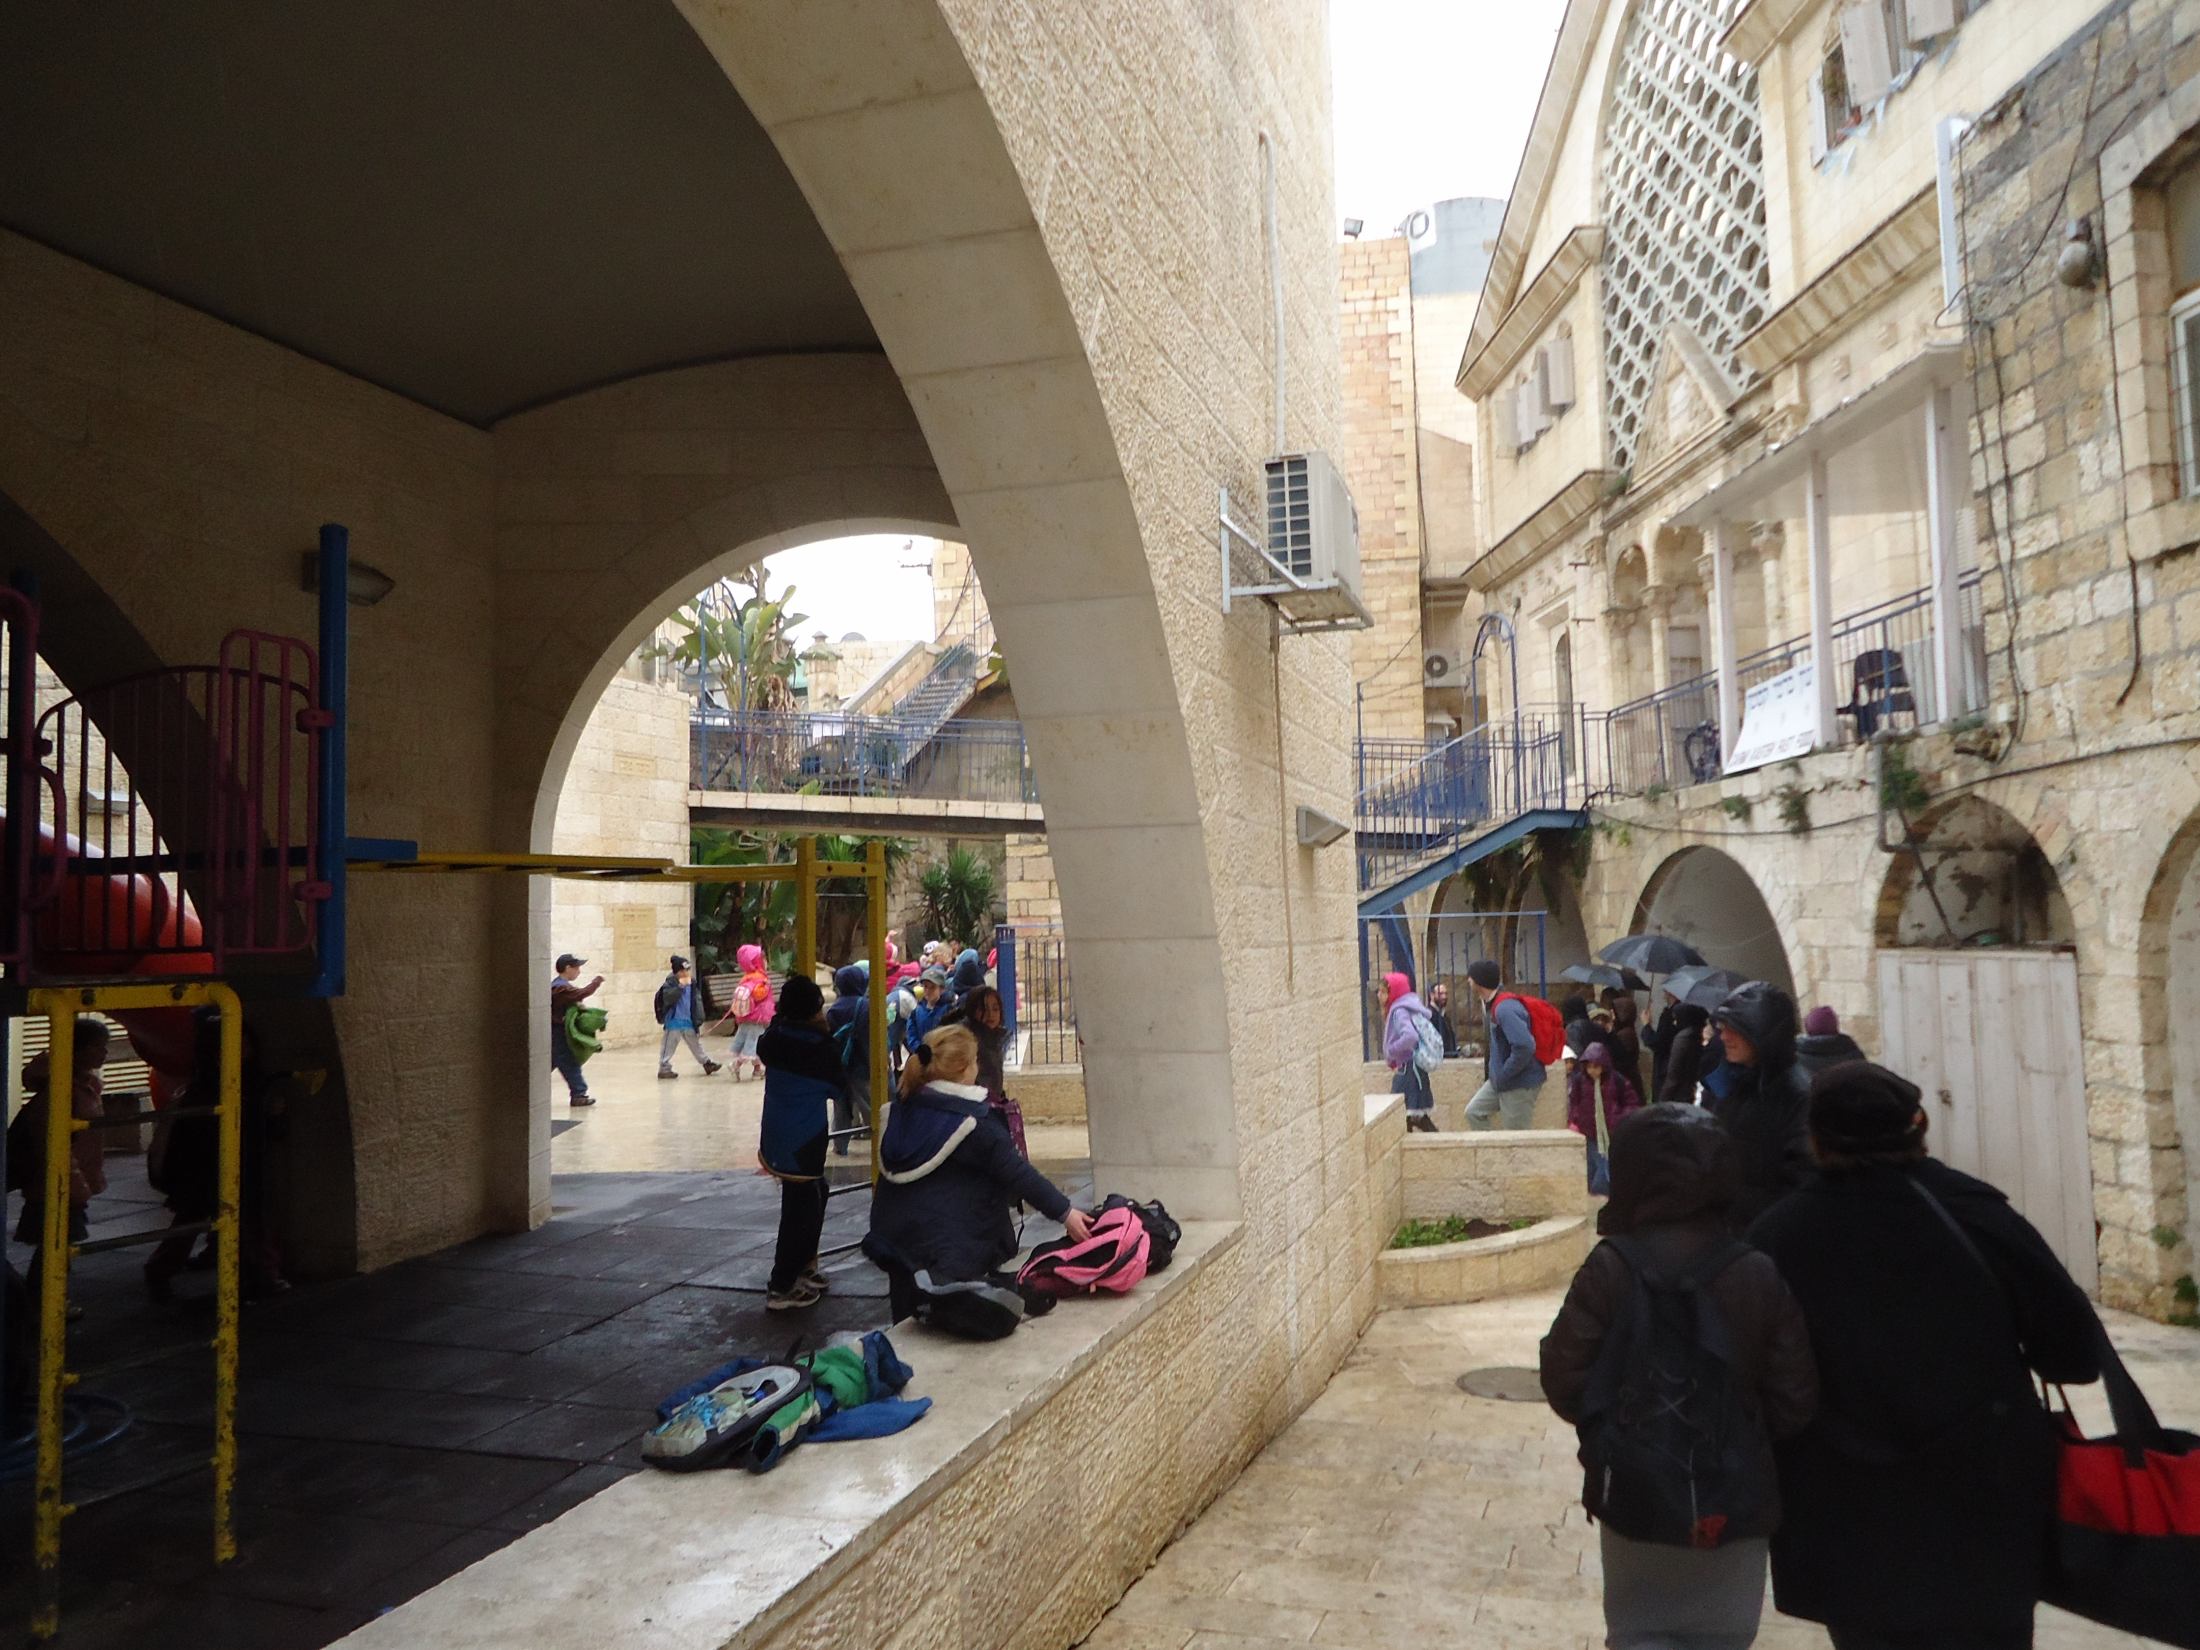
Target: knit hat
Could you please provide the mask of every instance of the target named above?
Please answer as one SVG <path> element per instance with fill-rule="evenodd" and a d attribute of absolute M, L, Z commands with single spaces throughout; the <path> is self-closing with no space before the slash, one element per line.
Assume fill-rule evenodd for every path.
<path fill-rule="evenodd" d="M 1501 972 L 1495 959 L 1481 958 L 1470 962 L 1467 971 L 1468 978 L 1477 986 L 1486 990 L 1494 990 L 1501 984 Z"/>
<path fill-rule="evenodd" d="M 790 975 L 779 993 L 777 1008 L 778 1017 L 797 1022 L 808 1022 L 822 1012 L 824 1005 L 822 990 L 814 979 L 804 975 Z"/>
<path fill-rule="evenodd" d="M 1817 1037 L 1837 1035 L 1841 1029 L 1838 1014 L 1831 1006 L 1820 1005 L 1811 1009 L 1804 1017 L 1803 1030 L 1806 1035 Z"/>
<path fill-rule="evenodd" d="M 1869 1062 L 1852 1060 L 1821 1071 L 1810 1086 L 1809 1125 L 1812 1136 L 1821 1148 L 1851 1156 L 1898 1153 L 1916 1146 L 1923 1138 L 1925 1127 L 1919 1087 L 1891 1070 Z"/>

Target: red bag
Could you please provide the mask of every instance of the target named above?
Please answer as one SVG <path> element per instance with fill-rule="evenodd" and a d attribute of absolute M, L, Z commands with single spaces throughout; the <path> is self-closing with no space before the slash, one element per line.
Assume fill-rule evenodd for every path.
<path fill-rule="evenodd" d="M 2057 1517 L 2043 1592 L 2046 1601 L 2099 1623 L 2191 1650 L 2200 1650 L 2200 1436 L 2162 1427 L 2103 1330 L 2097 1340 L 2103 1379 L 2116 1429 L 2107 1439 L 2086 1439 L 2065 1404 L 2056 1417 L 2060 1441 Z"/>
<path fill-rule="evenodd" d="M 1566 1046 L 1564 1021 L 1557 1007 L 1547 1000 L 1514 993 L 1500 993 L 1489 1000 L 1492 1014 L 1499 1003 L 1510 999 L 1522 1003 L 1529 1017 L 1537 1062 L 1547 1068 L 1556 1063 L 1563 1057 Z"/>

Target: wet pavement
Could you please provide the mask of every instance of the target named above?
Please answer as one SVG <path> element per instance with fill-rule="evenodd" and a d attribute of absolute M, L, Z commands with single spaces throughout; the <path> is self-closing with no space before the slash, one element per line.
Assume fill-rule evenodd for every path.
<path fill-rule="evenodd" d="M 313 1650 L 413 1596 L 638 1468 L 638 1442 L 657 1399 L 721 1361 L 885 1322 L 885 1279 L 852 1251 L 827 1258 L 834 1293 L 805 1314 L 766 1314 L 762 1304 L 779 1199 L 775 1182 L 727 1171 L 559 1175 L 553 1220 L 533 1233 L 483 1239 L 369 1275 L 297 1290 L 245 1309 L 239 1409 L 238 1561 L 217 1571 L 210 1562 L 211 1273 L 186 1274 L 172 1303 L 151 1303 L 140 1280 L 143 1249 L 83 1258 L 73 1293 L 87 1313 L 72 1329 L 71 1367 L 83 1372 L 82 1390 L 121 1399 L 135 1417 L 126 1435 L 69 1465 L 66 1493 L 82 1509 L 64 1525 L 65 1641 L 71 1650 Z M 0 1478 L 0 1645 L 18 1642 L 30 1611 L 30 1483 Z M 136 1159 L 113 1158 L 92 1236 L 142 1228 L 166 1218 Z M 860 1238 L 870 1199 L 860 1193 L 832 1201 L 824 1241 L 828 1251 Z"/>

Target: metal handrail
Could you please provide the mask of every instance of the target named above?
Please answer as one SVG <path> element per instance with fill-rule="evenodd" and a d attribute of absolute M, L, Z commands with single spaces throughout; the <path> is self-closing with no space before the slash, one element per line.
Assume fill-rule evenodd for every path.
<path fill-rule="evenodd" d="M 691 783 L 694 789 L 779 794 L 808 791 L 831 795 L 1035 804 L 1039 797 L 1021 722 L 966 720 L 930 724 L 919 720 L 825 712 L 714 712 L 691 726 Z"/>

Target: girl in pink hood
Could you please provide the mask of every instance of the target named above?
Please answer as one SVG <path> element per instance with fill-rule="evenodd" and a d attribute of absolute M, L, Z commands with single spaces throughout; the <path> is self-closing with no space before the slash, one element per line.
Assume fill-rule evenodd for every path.
<path fill-rule="evenodd" d="M 1415 1051 L 1419 1045 L 1422 1025 L 1430 1023 L 1432 1018 L 1404 972 L 1392 972 L 1384 976 L 1385 1027 L 1383 1049 L 1386 1062 L 1394 1072 L 1393 1091 L 1404 1096 L 1408 1130 L 1419 1132 L 1437 1132 L 1433 1117 L 1433 1090 L 1428 1074 L 1415 1063 Z"/>
<path fill-rule="evenodd" d="M 739 946 L 736 957 L 740 975 L 733 994 L 733 1003 L 719 1024 L 729 1017 L 737 1023 L 730 1059 L 734 1081 L 741 1081 L 745 1062 L 760 1079 L 764 1070 L 757 1053 L 760 1037 L 775 1015 L 776 1003 L 763 949 L 754 943 Z"/>

